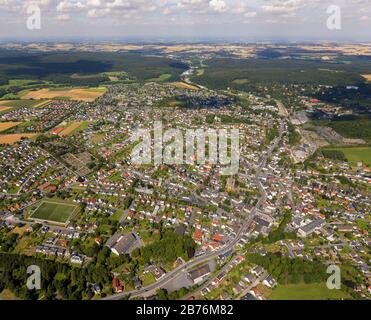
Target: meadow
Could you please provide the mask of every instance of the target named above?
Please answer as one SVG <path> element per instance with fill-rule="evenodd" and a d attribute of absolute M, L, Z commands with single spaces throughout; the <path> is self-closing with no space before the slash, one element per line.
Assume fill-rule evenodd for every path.
<path fill-rule="evenodd" d="M 268 298 L 268 300 L 335 300 L 352 299 L 346 293 L 340 290 L 330 290 L 327 288 L 325 283 L 315 283 L 311 284 L 299 284 L 279 285 L 274 289 L 272 293 Z"/>
<path fill-rule="evenodd" d="M 340 148 L 332 148 L 327 150 L 335 150 L 343 152 L 348 161 L 352 163 L 353 164 L 357 164 L 358 162 L 362 162 L 368 165 L 369 166 L 371 166 L 371 147 L 344 147 Z"/>

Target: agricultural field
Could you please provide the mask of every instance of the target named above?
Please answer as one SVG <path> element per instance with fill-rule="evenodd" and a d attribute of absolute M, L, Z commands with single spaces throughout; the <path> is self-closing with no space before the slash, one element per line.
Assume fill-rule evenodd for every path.
<path fill-rule="evenodd" d="M 232 83 L 236 84 L 241 85 L 249 83 L 249 80 L 247 79 L 235 79 L 237 80 L 233 80 Z"/>
<path fill-rule="evenodd" d="M 343 148 L 339 148 L 327 149 L 330 150 L 334 150 L 343 152 L 348 161 L 354 164 L 359 163 L 357 162 L 362 162 L 368 165 L 369 166 L 371 166 L 371 147 L 345 147 Z"/>
<path fill-rule="evenodd" d="M 67 89 L 42 89 L 35 91 L 31 91 L 22 97 L 25 99 L 69 99 L 78 101 L 91 102 L 95 100 L 101 96 L 105 93 L 105 88 L 93 88 L 85 89 L 81 88 L 77 89 L 71 89 L 65 88 Z"/>
<path fill-rule="evenodd" d="M 7 111 L 9 111 L 13 109 L 12 107 L 2 106 L 0 106 L 0 113 Z"/>
<path fill-rule="evenodd" d="M 363 79 L 364 78 L 369 82 L 371 82 L 371 74 L 362 74 Z"/>
<path fill-rule="evenodd" d="M 300 284 L 280 285 L 275 288 L 272 293 L 268 298 L 268 300 L 335 300 L 352 299 L 346 293 L 340 290 L 329 290 L 324 283 L 315 283 L 313 284 Z"/>
<path fill-rule="evenodd" d="M 156 78 L 152 78 L 147 80 L 149 82 L 164 82 L 170 79 L 171 79 L 172 75 L 170 74 L 162 74 Z"/>
<path fill-rule="evenodd" d="M 18 125 L 22 123 L 20 122 L 0 122 L 0 132 L 3 132 L 11 128 L 18 126 Z"/>
<path fill-rule="evenodd" d="M 84 127 L 86 126 L 86 122 L 71 122 L 59 135 L 59 136 L 64 137 L 70 135 L 74 133 L 83 127 Z"/>
<path fill-rule="evenodd" d="M 36 210 L 32 213 L 31 218 L 33 219 L 65 224 L 69 220 L 72 215 L 76 212 L 78 207 L 76 205 L 56 200 L 44 200 Z"/>
<path fill-rule="evenodd" d="M 24 100 L 0 100 L 0 107 L 20 108 L 23 107 L 38 107 L 42 105 L 44 105 L 50 101 L 46 101 Z"/>
<path fill-rule="evenodd" d="M 195 91 L 199 90 L 199 88 L 193 85 L 183 82 L 177 82 L 173 84 L 175 87 L 183 89 L 192 90 L 197 90 Z"/>
<path fill-rule="evenodd" d="M 27 138 L 32 139 L 36 137 L 38 135 L 34 133 L 26 134 L 28 133 L 22 133 L 20 134 L 0 134 L 0 145 L 5 144 L 13 144 L 17 142 L 23 138 Z"/>

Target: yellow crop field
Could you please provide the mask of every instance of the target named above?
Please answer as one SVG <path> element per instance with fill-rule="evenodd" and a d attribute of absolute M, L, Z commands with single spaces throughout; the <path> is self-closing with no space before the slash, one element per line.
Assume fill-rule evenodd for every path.
<path fill-rule="evenodd" d="M 36 134 L 0 134 L 0 144 L 13 144 L 20 140 L 22 139 L 20 138 L 27 138 L 31 139 L 38 135 Z"/>
<path fill-rule="evenodd" d="M 91 102 L 95 100 L 104 94 L 105 90 L 99 89 L 64 89 L 66 90 L 58 89 L 59 90 L 51 89 L 41 89 L 36 91 L 31 91 L 22 97 L 24 99 L 52 99 L 60 97 L 70 98 L 71 100 L 80 101 Z"/>
<path fill-rule="evenodd" d="M 174 85 L 175 86 L 179 88 L 190 90 L 199 90 L 199 88 L 193 85 L 183 82 L 178 82 L 174 83 Z"/>
<path fill-rule="evenodd" d="M 51 101 L 52 100 L 47 100 L 43 101 L 39 103 L 34 105 L 33 107 L 36 108 L 44 107 L 48 105 Z"/>
<path fill-rule="evenodd" d="M 0 122 L 0 132 L 6 131 L 7 130 L 20 124 L 22 123 L 20 122 Z"/>
<path fill-rule="evenodd" d="M 1 100 L 0 103 L 1 106 L 4 106 L 8 103 L 12 101 L 13 100 Z"/>
<path fill-rule="evenodd" d="M 70 134 L 78 128 L 84 123 L 82 122 L 74 122 L 72 123 L 62 131 L 59 135 L 63 137 L 64 136 L 68 136 Z"/>
<path fill-rule="evenodd" d="M 0 112 L 1 112 L 13 109 L 12 107 L 4 106 L 0 106 Z"/>

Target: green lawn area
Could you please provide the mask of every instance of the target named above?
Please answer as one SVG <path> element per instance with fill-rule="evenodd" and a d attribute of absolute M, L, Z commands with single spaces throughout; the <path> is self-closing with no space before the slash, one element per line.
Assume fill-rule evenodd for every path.
<path fill-rule="evenodd" d="M 362 162 L 370 166 L 371 166 L 371 147 L 351 147 L 347 148 L 338 148 L 328 149 L 331 150 L 337 150 L 343 152 L 348 161 L 352 163 Z"/>
<path fill-rule="evenodd" d="M 146 273 L 148 274 L 142 275 L 141 280 L 142 280 L 142 284 L 143 286 L 147 286 L 151 284 L 156 282 L 156 280 L 154 276 L 150 273 Z"/>
<path fill-rule="evenodd" d="M 77 206 L 72 204 L 56 202 L 52 201 L 43 201 L 39 207 L 34 212 L 31 217 L 37 219 L 55 222 L 61 223 L 65 223 L 71 216 L 77 208 Z"/>
<path fill-rule="evenodd" d="M 313 284 L 297 284 L 283 285 L 279 285 L 274 289 L 272 293 L 268 298 L 268 300 L 333 300 L 350 299 L 350 296 L 346 293 L 340 290 L 328 290 L 325 283 L 315 283 Z"/>
<path fill-rule="evenodd" d="M 119 221 L 123 214 L 123 210 L 117 210 L 109 219 L 112 221 Z"/>

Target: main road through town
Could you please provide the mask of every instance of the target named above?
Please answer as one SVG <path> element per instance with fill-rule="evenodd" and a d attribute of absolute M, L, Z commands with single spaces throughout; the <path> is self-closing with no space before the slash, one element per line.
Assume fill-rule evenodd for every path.
<path fill-rule="evenodd" d="M 116 294 L 104 298 L 101 300 L 120 300 L 126 297 L 150 296 L 156 293 L 156 291 L 185 271 L 191 268 L 215 258 L 232 250 L 234 250 L 235 245 L 239 242 L 242 237 L 251 223 L 256 213 L 267 198 L 267 194 L 260 180 L 261 172 L 268 160 L 272 155 L 274 151 L 278 146 L 281 140 L 285 130 L 285 124 L 283 119 L 280 126 L 279 135 L 272 143 L 267 151 L 262 157 L 259 163 L 259 167 L 256 171 L 256 180 L 261 192 L 261 196 L 258 201 L 255 207 L 251 210 L 235 238 L 219 250 L 208 253 L 194 258 L 173 270 L 156 282 L 140 289 Z"/>

